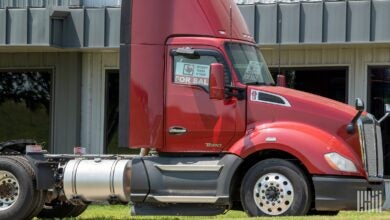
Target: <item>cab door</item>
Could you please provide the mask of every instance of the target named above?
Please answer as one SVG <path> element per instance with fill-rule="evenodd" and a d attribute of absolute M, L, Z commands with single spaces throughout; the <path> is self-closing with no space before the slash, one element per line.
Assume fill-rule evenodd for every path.
<path fill-rule="evenodd" d="M 191 48 L 182 54 L 183 48 L 175 47 L 170 47 L 168 50 L 166 86 L 165 115 L 166 113 L 165 130 L 165 147 L 161 151 L 174 152 L 219 152 L 230 144 L 236 132 L 236 120 L 237 100 L 234 98 L 227 98 L 223 100 L 214 100 L 209 98 L 209 87 L 210 65 L 213 63 L 222 63 L 225 68 L 225 83 L 230 85 L 231 77 L 226 62 L 220 52 L 216 49 Z"/>

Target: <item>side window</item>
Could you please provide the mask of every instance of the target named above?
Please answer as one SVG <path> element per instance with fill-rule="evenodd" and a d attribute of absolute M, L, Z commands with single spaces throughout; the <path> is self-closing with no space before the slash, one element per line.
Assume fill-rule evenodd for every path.
<path fill-rule="evenodd" d="M 208 91 L 209 89 L 210 65 L 213 63 L 218 63 L 217 59 L 213 56 L 204 55 L 196 56 L 191 56 L 175 55 L 174 58 L 173 83 L 180 84 L 196 86 L 200 86 Z"/>

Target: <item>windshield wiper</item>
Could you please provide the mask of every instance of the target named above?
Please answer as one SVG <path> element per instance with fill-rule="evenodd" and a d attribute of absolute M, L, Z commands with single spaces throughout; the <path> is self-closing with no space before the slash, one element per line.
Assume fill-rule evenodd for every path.
<path fill-rule="evenodd" d="M 251 82 L 247 82 L 244 84 L 249 85 L 261 85 L 272 86 L 276 85 L 274 83 L 270 83 L 262 82 L 255 81 Z"/>

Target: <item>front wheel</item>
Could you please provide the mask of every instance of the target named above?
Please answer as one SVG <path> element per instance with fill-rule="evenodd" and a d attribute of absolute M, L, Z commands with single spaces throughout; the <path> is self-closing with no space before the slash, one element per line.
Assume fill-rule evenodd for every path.
<path fill-rule="evenodd" d="M 288 161 L 280 159 L 268 159 L 259 162 L 249 169 L 244 178 L 241 187 L 241 200 L 244 209 L 249 216 L 258 216 L 305 215 L 309 210 L 311 203 L 311 194 L 308 180 L 302 170 L 292 163 Z"/>

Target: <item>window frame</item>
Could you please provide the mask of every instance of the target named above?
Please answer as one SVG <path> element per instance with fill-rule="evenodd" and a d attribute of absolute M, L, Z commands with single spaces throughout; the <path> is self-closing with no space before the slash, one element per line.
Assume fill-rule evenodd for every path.
<path fill-rule="evenodd" d="M 10 67 L 0 68 L 0 73 L 9 72 L 16 73 L 26 71 L 24 72 L 28 72 L 45 71 L 51 75 L 51 82 L 50 95 L 51 99 L 50 101 L 49 118 L 50 122 L 49 127 L 49 139 L 47 145 L 47 150 L 50 152 L 54 150 L 53 142 L 54 143 L 55 143 L 54 136 L 55 130 L 54 132 L 55 124 L 55 111 L 54 113 L 55 106 L 56 92 L 55 94 L 56 86 L 56 68 L 53 66 L 47 66 L 25 67 Z"/>

